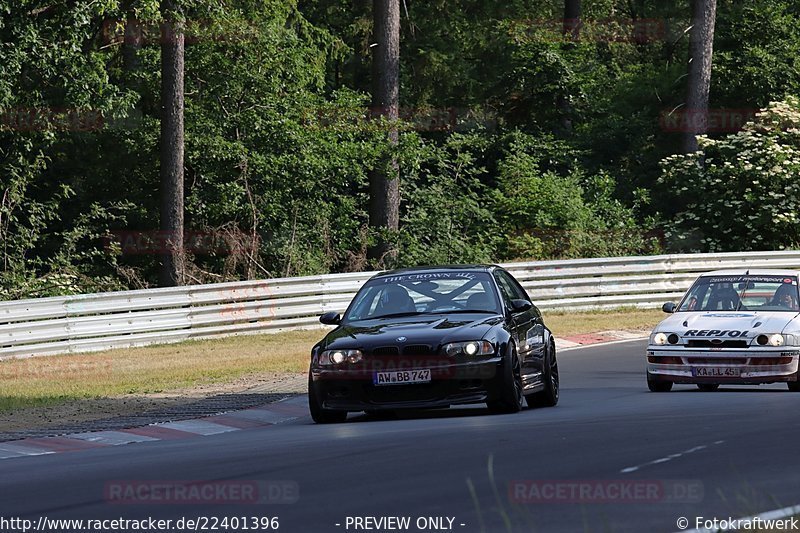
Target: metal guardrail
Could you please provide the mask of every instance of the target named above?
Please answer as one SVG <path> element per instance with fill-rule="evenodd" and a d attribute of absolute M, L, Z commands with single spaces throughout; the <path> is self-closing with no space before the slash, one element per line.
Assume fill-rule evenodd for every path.
<path fill-rule="evenodd" d="M 344 310 L 360 286 L 376 272 L 367 272 L 142 290 L 0 302 L 0 359 L 92 351 L 116 348 L 180 342 L 184 340 L 315 327 L 319 327 L 318 316 L 324 312 Z M 671 255 L 512 263 L 503 265 L 519 280 L 542 310 L 577 310 L 628 307 L 659 307 L 663 302 L 679 299 L 699 273 L 724 268 L 800 268 L 800 251 Z"/>

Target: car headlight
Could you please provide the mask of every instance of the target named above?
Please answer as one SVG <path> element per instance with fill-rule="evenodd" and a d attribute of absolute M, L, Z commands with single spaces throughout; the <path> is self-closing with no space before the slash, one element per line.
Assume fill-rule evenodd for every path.
<path fill-rule="evenodd" d="M 347 362 L 352 364 L 360 362 L 363 358 L 363 354 L 360 350 L 354 349 L 341 349 L 337 350 L 329 350 L 323 351 L 319 359 L 319 363 L 322 365 L 339 365 Z"/>
<path fill-rule="evenodd" d="M 770 335 L 760 334 L 756 339 L 757 344 L 762 345 L 778 346 L 782 346 L 786 343 L 783 334 L 774 334 Z"/>
<path fill-rule="evenodd" d="M 465 342 L 449 343 L 444 346 L 444 352 L 449 356 L 463 355 L 474 356 L 493 355 L 495 352 L 493 344 L 487 341 L 467 341 Z"/>
<path fill-rule="evenodd" d="M 662 332 L 654 333 L 651 337 L 651 343 L 657 345 L 665 345 L 667 342 L 668 338 L 667 334 Z"/>

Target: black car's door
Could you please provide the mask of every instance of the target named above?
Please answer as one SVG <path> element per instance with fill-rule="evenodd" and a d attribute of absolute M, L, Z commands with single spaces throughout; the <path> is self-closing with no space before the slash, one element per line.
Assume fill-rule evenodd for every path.
<path fill-rule="evenodd" d="M 525 385 L 533 385 L 540 380 L 543 366 L 544 342 L 544 324 L 539 310 L 531 303 L 531 307 L 527 310 L 518 312 L 513 309 L 512 300 L 522 300 L 530 302 L 528 295 L 515 279 L 509 274 L 502 270 L 495 270 L 494 275 L 503 298 L 507 322 L 517 347 L 518 354 L 521 362 Z"/>

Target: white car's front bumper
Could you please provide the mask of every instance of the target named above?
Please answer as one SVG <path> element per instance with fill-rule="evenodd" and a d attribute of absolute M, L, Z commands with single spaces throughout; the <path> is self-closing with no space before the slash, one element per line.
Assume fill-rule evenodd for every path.
<path fill-rule="evenodd" d="M 681 346 L 673 347 L 650 345 L 647 350 L 647 371 L 651 379 L 670 381 L 680 383 L 714 383 L 747 384 L 796 381 L 800 359 L 800 349 L 785 347 L 711 350 L 705 349 L 688 349 Z"/>

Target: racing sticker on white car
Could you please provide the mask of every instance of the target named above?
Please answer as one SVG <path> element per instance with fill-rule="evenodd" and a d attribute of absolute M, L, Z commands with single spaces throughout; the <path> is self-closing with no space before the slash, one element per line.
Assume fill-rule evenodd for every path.
<path fill-rule="evenodd" d="M 742 331 L 736 330 L 687 330 L 683 335 L 687 337 L 722 337 L 726 336 L 734 338 L 748 337 L 749 330 Z"/>
<path fill-rule="evenodd" d="M 769 283 L 771 282 L 796 283 L 796 280 L 779 275 L 769 276 L 756 276 L 752 275 L 742 276 L 739 275 L 735 276 L 727 276 L 707 278 L 709 283 L 729 283 L 746 282 L 762 282 Z"/>

